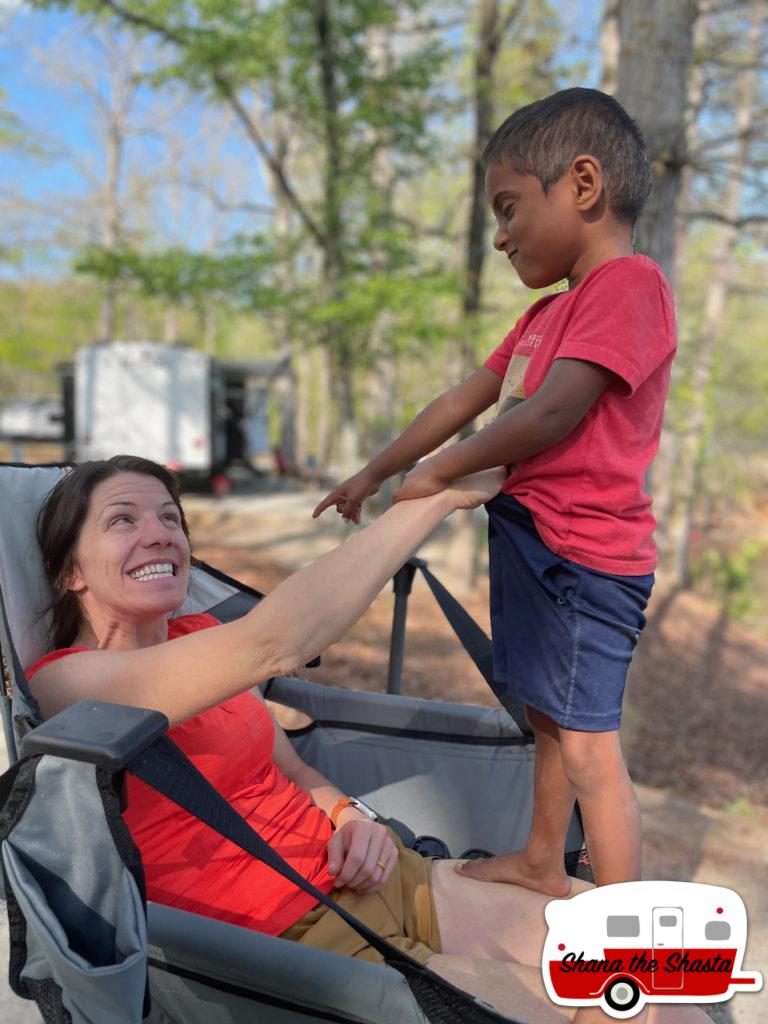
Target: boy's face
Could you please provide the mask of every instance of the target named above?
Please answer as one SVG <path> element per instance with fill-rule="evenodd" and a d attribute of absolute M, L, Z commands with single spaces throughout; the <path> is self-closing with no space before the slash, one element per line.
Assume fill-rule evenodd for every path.
<path fill-rule="evenodd" d="M 496 249 L 505 253 L 524 284 L 532 289 L 546 287 L 571 276 L 583 246 L 582 219 L 574 199 L 573 183 L 569 171 L 545 193 L 539 180 L 533 175 L 516 173 L 505 159 L 489 164 L 486 173 L 486 194 L 497 221 L 497 229 L 493 243 Z"/>

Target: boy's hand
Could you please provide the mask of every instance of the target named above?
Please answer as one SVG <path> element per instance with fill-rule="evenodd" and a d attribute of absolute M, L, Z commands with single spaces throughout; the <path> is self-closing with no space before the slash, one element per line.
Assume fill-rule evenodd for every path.
<path fill-rule="evenodd" d="M 419 462 L 405 477 L 400 487 L 393 496 L 393 502 L 428 496 L 444 490 L 451 480 L 440 473 L 436 457 Z"/>
<path fill-rule="evenodd" d="M 317 505 L 312 514 L 312 518 L 317 518 L 330 506 L 335 505 L 338 513 L 342 515 L 344 520 L 359 524 L 361 515 L 362 505 L 365 499 L 377 493 L 381 485 L 381 481 L 373 477 L 366 467 L 343 482 L 331 492 Z"/>

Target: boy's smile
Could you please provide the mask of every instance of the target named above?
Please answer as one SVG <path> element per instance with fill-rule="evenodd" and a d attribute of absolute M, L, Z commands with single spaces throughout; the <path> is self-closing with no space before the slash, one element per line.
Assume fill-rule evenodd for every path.
<path fill-rule="evenodd" d="M 490 162 L 486 172 L 486 195 L 497 221 L 497 228 L 493 242 L 494 247 L 505 254 L 526 286 L 536 289 L 550 286 L 566 278 L 572 288 L 593 268 L 604 261 L 632 254 L 629 226 L 618 221 L 606 206 L 599 163 L 591 156 L 576 158 L 560 179 L 545 192 L 538 178 L 532 174 L 519 174 L 508 160 Z"/>
<path fill-rule="evenodd" d="M 567 173 L 545 193 L 539 179 L 531 174 L 521 174 L 514 171 L 509 162 L 489 163 L 486 174 L 486 195 L 498 222 L 493 244 L 496 249 L 505 253 L 525 285 L 532 288 L 543 288 L 569 276 L 581 250 L 581 219 L 572 200 L 572 183 Z"/>

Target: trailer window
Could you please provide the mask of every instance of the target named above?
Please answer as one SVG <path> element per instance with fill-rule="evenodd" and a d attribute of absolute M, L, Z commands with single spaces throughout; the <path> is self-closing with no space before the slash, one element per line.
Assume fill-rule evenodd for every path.
<path fill-rule="evenodd" d="M 730 938 L 731 934 L 731 927 L 727 922 L 720 920 L 714 920 L 707 923 L 705 927 L 705 938 L 708 940 L 726 940 Z"/>
<path fill-rule="evenodd" d="M 606 928 L 608 937 L 618 937 L 635 938 L 639 936 L 640 932 L 640 926 L 639 917 L 635 916 L 623 916 L 613 915 L 607 917 Z"/>
<path fill-rule="evenodd" d="M 676 915 L 663 915 L 659 917 L 659 925 L 662 927 L 676 927 L 678 920 Z"/>

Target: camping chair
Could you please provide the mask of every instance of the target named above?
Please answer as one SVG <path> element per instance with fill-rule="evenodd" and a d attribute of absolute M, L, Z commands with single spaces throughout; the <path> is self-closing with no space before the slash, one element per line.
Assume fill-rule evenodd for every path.
<path fill-rule="evenodd" d="M 266 1024 L 323 1020 L 411 1024 L 452 1019 L 433 1007 L 432 996 L 408 970 L 354 960 L 157 904 L 143 905 L 141 869 L 119 816 L 119 769 L 138 753 L 149 732 L 163 732 L 158 713 L 103 706 L 118 715 L 106 731 L 92 728 L 79 704 L 41 726 L 39 713 L 26 685 L 23 668 L 45 652 L 47 587 L 33 530 L 39 505 L 66 467 L 0 466 L 0 642 L 7 693 L 1 700 L 11 770 L 0 781 L 0 836 L 12 942 L 11 983 L 18 995 L 36 999 L 46 1021 L 114 1023 L 146 1019 L 162 1024 L 213 1024 L 257 1020 Z M 268 698 L 304 712 L 313 722 L 288 734 L 302 756 L 343 790 L 370 803 L 407 840 L 427 833 L 441 838 L 455 855 L 472 846 L 498 851 L 523 845 L 530 822 L 533 757 L 532 737 L 504 711 L 384 694 L 355 692 L 279 677 L 264 687 Z M 208 610 L 224 622 L 247 611 L 260 595 L 202 563 L 193 572 L 189 598 L 179 614 Z M 458 1020 L 510 1020 L 465 996 Z M 574 818 L 567 845 L 571 861 L 579 856 L 583 834 Z M 126 740 L 117 756 L 111 740 L 93 753 L 94 733 Z M 467 641 L 478 664 L 487 656 L 475 633 Z M 462 618 L 454 602 L 453 620 Z"/>

